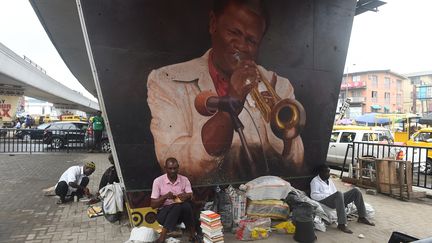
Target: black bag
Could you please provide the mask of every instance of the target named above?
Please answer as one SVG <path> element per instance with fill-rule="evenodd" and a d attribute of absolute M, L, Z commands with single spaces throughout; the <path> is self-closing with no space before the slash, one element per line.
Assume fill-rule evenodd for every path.
<path fill-rule="evenodd" d="M 388 242 L 389 243 L 406 243 L 411 242 L 419 239 L 416 238 L 399 232 L 392 232 L 392 234 Z"/>

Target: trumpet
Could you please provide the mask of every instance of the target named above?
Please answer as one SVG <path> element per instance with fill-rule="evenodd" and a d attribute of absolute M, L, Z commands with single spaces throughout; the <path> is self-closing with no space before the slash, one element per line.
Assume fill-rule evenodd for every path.
<path fill-rule="evenodd" d="M 258 85 L 252 89 L 250 94 L 265 121 L 269 123 L 274 134 L 278 137 L 282 139 L 284 138 L 284 131 L 292 128 L 296 128 L 295 131 L 290 138 L 294 138 L 301 132 L 305 125 L 306 119 L 306 113 L 301 103 L 293 99 L 286 98 L 282 100 L 270 83 L 257 67 L 258 81 L 257 79 L 258 84 L 261 82 L 263 83 L 269 96 L 265 96 L 258 90 Z M 240 53 L 237 53 L 233 56 L 240 62 Z"/>

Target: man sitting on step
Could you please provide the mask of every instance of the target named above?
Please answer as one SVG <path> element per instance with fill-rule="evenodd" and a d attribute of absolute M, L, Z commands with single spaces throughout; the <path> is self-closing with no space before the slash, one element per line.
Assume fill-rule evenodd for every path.
<path fill-rule="evenodd" d="M 346 226 L 347 218 L 345 208 L 349 203 L 353 202 L 357 208 L 358 214 L 359 215 L 358 222 L 369 225 L 374 226 L 375 224 L 369 221 L 366 217 L 366 209 L 361 192 L 358 188 L 354 188 L 348 191 L 343 193 L 336 190 L 334 183 L 330 179 L 330 169 L 326 164 L 322 164 L 322 165 L 318 167 L 318 175 L 312 179 L 310 184 L 311 190 L 311 198 L 335 210 L 336 208 L 338 225 L 337 228 L 343 232 L 352 234 L 353 232 Z"/>
<path fill-rule="evenodd" d="M 179 167 L 179 162 L 174 158 L 168 158 L 165 163 L 165 169 L 166 173 L 160 176 L 154 180 L 151 195 L 151 207 L 156 209 L 158 209 L 157 220 L 163 227 L 159 238 L 157 242 L 164 242 L 168 231 L 173 231 L 178 223 L 183 222 L 190 233 L 190 242 L 199 242 L 199 239 L 196 234 L 192 207 L 190 201 L 192 198 L 192 193 L 191 184 L 188 178 L 179 174 L 178 175 Z"/>

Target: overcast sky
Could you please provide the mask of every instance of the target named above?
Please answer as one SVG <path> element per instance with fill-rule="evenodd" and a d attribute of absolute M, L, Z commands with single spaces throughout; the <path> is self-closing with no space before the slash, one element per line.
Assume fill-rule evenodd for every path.
<path fill-rule="evenodd" d="M 44 69 L 45 69 L 48 75 L 63 84 L 77 91 L 82 93 L 88 97 L 94 97 L 88 93 L 71 73 L 68 69 L 52 44 L 50 40 L 35 13 L 28 0 L 0 0 L 0 42 L 16 53 L 21 56 L 25 55 Z"/>
<path fill-rule="evenodd" d="M 346 64 L 345 72 L 363 71 L 373 69 L 389 69 L 403 74 L 407 73 L 425 71 L 432 71 L 432 37 L 430 12 L 432 8 L 432 0 L 387 0 L 387 4 L 380 7 L 378 12 L 368 12 L 355 17 L 351 36 Z M 21 56 L 25 55 L 46 70 L 48 75 L 71 88 L 90 96 L 70 72 L 51 43 L 32 8 L 28 0 L 0 0 L 0 42 Z"/>
<path fill-rule="evenodd" d="M 432 20 L 431 16 L 432 6 L 432 0 L 383 0 L 388 3 L 379 8 L 379 12 L 369 12 L 356 16 L 354 20 L 346 63 L 345 72 L 360 71 L 375 69 L 390 69 L 402 74 L 424 71 L 432 71 L 432 33 L 431 28 Z"/>

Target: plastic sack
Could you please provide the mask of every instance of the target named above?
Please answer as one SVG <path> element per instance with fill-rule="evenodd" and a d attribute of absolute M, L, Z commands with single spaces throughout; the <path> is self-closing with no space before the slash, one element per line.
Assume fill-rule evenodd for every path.
<path fill-rule="evenodd" d="M 280 199 L 285 199 L 290 191 L 293 190 L 290 183 L 276 176 L 261 176 L 245 184 L 246 188 L 246 196 L 252 200 Z"/>
<path fill-rule="evenodd" d="M 292 217 L 293 221 L 298 222 L 312 222 L 314 217 L 314 209 L 312 205 L 307 203 L 301 203 L 303 204 L 298 205 L 292 209 Z"/>
<path fill-rule="evenodd" d="M 232 205 L 232 214 L 233 224 L 232 226 L 234 230 L 238 227 L 238 225 L 239 221 L 245 217 L 246 213 L 246 206 L 247 198 L 244 192 L 237 189 L 236 189 L 230 185 L 226 190 L 228 192 Z"/>
<path fill-rule="evenodd" d="M 248 204 L 247 211 L 247 215 L 250 217 L 268 217 L 272 219 L 280 219 L 285 220 L 288 218 L 289 212 L 289 206 L 284 202 L 280 200 L 253 200 Z"/>
<path fill-rule="evenodd" d="M 232 205 L 230 197 L 228 190 L 219 190 L 217 189 L 215 200 L 215 208 L 218 213 L 221 217 L 221 221 L 224 231 L 228 231 L 232 229 L 233 223 Z"/>
<path fill-rule="evenodd" d="M 264 239 L 269 237 L 269 230 L 260 227 L 256 227 L 252 229 L 251 236 L 252 240 Z"/>
<path fill-rule="evenodd" d="M 239 223 L 239 227 L 237 228 L 236 235 L 236 239 L 241 240 L 256 240 L 261 239 L 268 238 L 270 230 L 271 223 L 271 219 L 269 218 L 259 218 L 255 219 L 249 219 L 241 220 Z"/>
<path fill-rule="evenodd" d="M 371 205 L 367 203 L 363 203 L 365 204 L 367 218 L 372 219 L 374 218 L 375 212 L 375 211 Z M 347 205 L 346 209 L 346 213 L 347 215 L 351 215 L 353 214 L 357 215 L 357 209 L 354 203 L 351 203 Z"/>
<path fill-rule="evenodd" d="M 322 208 L 320 203 L 311 199 L 302 191 L 297 189 L 293 189 L 289 194 L 286 199 L 286 201 L 290 207 L 290 208 L 293 212 L 295 208 L 301 206 L 305 203 L 311 205 L 313 208 L 313 215 L 318 216 L 327 222 L 330 222 L 325 211 Z"/>
<path fill-rule="evenodd" d="M 337 222 L 337 214 L 336 209 L 333 209 L 323 204 L 319 203 L 326 214 L 328 219 L 329 220 L 325 220 L 328 224 L 332 224 Z M 347 217 L 348 216 L 349 216 L 357 214 L 357 210 L 355 204 L 353 203 L 349 203 L 345 209 Z M 375 212 L 375 211 L 371 205 L 367 203 L 365 203 L 366 212 L 368 220 L 369 219 L 373 219 Z"/>
<path fill-rule="evenodd" d="M 296 228 L 292 221 L 284 221 L 286 222 L 282 222 L 274 226 L 274 229 L 278 232 L 280 233 L 293 234 L 295 233 Z"/>
<path fill-rule="evenodd" d="M 136 243 L 153 242 L 157 240 L 159 236 L 156 231 L 155 231 L 151 228 L 150 228 L 142 226 L 140 227 L 136 227 L 132 229 L 129 240 L 124 243 Z"/>
<path fill-rule="evenodd" d="M 322 219 L 320 217 L 316 216 L 314 218 L 314 227 L 317 231 L 318 230 L 322 232 L 326 232 L 326 226 Z"/>

